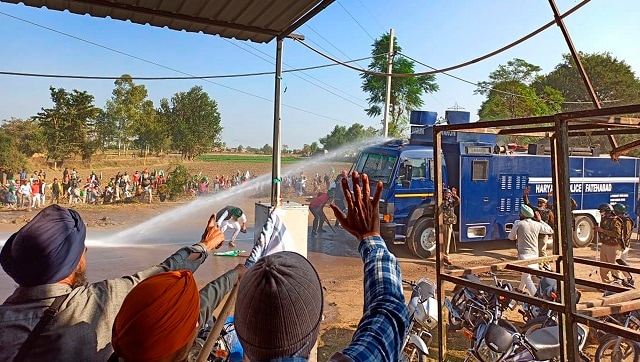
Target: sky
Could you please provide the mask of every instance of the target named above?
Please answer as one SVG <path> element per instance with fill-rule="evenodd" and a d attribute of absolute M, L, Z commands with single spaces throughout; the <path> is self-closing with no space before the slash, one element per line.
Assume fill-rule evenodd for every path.
<path fill-rule="evenodd" d="M 196 33 L 181 32 L 167 29 L 0 2 L 0 71 L 73 75 L 163 77 L 190 75 L 217 75 L 275 71 L 275 42 L 260 44 Z M 543 0 L 493 1 L 408 0 L 401 2 L 378 0 L 336 0 L 333 4 L 309 21 L 294 33 L 305 35 L 306 43 L 342 61 L 369 57 L 373 41 L 392 28 L 403 53 L 432 67 L 444 68 L 471 60 L 500 48 L 530 33 L 554 18 L 549 2 Z M 336 125 L 348 127 L 355 123 L 381 128 L 381 117 L 371 118 L 366 115 L 367 94 L 362 91 L 360 73 L 339 65 L 305 72 L 285 73 L 282 80 L 282 144 L 291 148 L 299 148 L 331 133 Z M 273 123 L 274 75 L 210 80 L 134 81 L 147 87 L 149 98 L 157 108 L 161 100 L 199 85 L 218 103 L 223 131 L 221 138 L 229 147 L 244 146 L 260 147 L 272 143 Z M 627 63 L 638 76 L 640 71 L 640 0 L 592 0 L 564 21 L 576 48 L 584 52 L 608 52 Z M 37 78 L 0 75 L 0 119 L 27 118 L 52 105 L 49 87 L 84 90 L 95 96 L 95 105 L 103 109 L 114 87 L 113 80 L 89 80 Z M 543 68 L 542 73 L 549 73 L 569 50 L 559 28 L 554 25 L 526 42 L 488 59 L 448 73 L 474 83 L 485 80 L 500 65 L 516 57 Z M 442 117 L 446 110 L 457 105 L 470 112 L 472 121 L 485 97 L 474 94 L 475 86 L 439 73 L 435 78 L 441 89 L 435 93 L 423 95 L 423 110 L 435 111 Z M 288 38 L 284 43 L 284 70 L 327 64 L 328 60 Z M 578 4 L 578 0 L 555 0 L 561 13 Z M 366 60 L 352 64 L 366 69 L 370 61 Z M 416 63 L 415 72 L 431 70 Z"/>

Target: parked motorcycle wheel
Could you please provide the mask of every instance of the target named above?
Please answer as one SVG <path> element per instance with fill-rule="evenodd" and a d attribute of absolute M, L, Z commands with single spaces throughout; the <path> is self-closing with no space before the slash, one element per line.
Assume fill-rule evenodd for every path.
<path fill-rule="evenodd" d="M 433 219 L 425 217 L 418 219 L 412 231 L 408 241 L 408 247 L 412 253 L 421 258 L 426 259 L 432 256 L 435 252 L 437 239 L 435 233 L 435 229 Z"/>
<path fill-rule="evenodd" d="M 408 346 L 411 351 L 412 351 L 408 357 L 407 361 L 410 362 L 427 362 L 427 355 L 422 352 L 418 347 L 412 344 Z"/>
<path fill-rule="evenodd" d="M 595 359 L 596 362 L 612 361 L 631 362 L 640 362 L 640 346 L 633 341 L 613 335 L 609 335 L 608 337 L 604 338 L 596 350 Z"/>
<path fill-rule="evenodd" d="M 546 316 L 537 317 L 532 319 L 527 323 L 525 325 L 522 329 L 524 335 L 527 335 L 532 332 L 538 329 L 547 327 L 556 326 L 558 322 L 553 319 Z"/>

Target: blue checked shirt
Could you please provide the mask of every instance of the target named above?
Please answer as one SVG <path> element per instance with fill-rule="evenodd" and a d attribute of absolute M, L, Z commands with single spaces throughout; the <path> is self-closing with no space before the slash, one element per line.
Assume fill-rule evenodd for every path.
<path fill-rule="evenodd" d="M 329 361 L 344 361 L 346 356 L 354 361 L 398 361 L 403 338 L 409 322 L 408 310 L 405 305 L 400 268 L 394 255 L 389 252 L 381 236 L 371 236 L 362 240 L 358 248 L 364 263 L 364 312 L 350 345 L 340 353 L 335 354 Z"/>

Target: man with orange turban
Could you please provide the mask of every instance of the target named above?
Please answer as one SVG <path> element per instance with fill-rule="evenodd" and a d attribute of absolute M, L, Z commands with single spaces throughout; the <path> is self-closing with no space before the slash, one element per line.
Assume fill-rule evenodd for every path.
<path fill-rule="evenodd" d="M 112 333 L 112 345 L 115 352 L 108 361 L 182 361 L 186 359 L 197 333 L 198 327 L 203 325 L 221 301 L 223 297 L 243 274 L 246 268 L 242 263 L 208 284 L 199 291 L 192 273 L 188 271 L 177 271 L 161 273 L 144 280 L 127 295 L 115 320 Z"/>
<path fill-rule="evenodd" d="M 212 215 L 199 243 L 179 250 L 161 263 L 129 276 L 87 284 L 85 276 L 86 270 L 85 224 L 77 211 L 52 204 L 40 212 L 28 223 L 6 241 L 0 253 L 0 263 L 5 272 L 18 284 L 18 288 L 0 307 L 0 361 L 52 361 L 106 361 L 112 353 L 111 336 L 113 322 L 127 294 L 144 279 L 163 272 L 174 270 L 187 270 L 194 272 L 203 263 L 211 249 L 219 247 L 225 240 Z"/>

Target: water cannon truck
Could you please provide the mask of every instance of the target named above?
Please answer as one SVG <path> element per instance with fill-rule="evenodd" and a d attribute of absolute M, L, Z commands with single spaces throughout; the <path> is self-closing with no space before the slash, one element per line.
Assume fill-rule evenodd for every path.
<path fill-rule="evenodd" d="M 463 243 L 505 239 L 519 215 L 525 188 L 530 187 L 530 201 L 552 193 L 551 160 L 548 146 L 542 143 L 521 147 L 514 144 L 499 144 L 496 135 L 460 132 L 442 132 L 442 176 L 446 186 L 457 189 L 462 201 L 456 211 L 458 221 L 454 228 L 458 241 Z M 434 225 L 435 206 L 434 201 L 434 172 L 433 127 L 437 120 L 437 112 L 413 111 L 410 116 L 411 134 L 409 141 L 395 140 L 364 148 L 357 157 L 352 170 L 368 174 L 371 182 L 383 181 L 384 187 L 380 201 L 381 233 L 387 243 L 404 244 L 418 257 L 427 258 L 434 254 L 437 240 Z M 635 215 L 640 169 L 639 159 L 625 156 L 613 162 L 607 155 L 600 155 L 597 147 L 570 148 L 570 192 L 577 205 L 574 213 L 573 244 L 577 247 L 587 246 L 595 240 L 594 227 L 601 221 L 597 206 L 603 203 L 625 203 L 629 209 L 629 215 Z M 470 123 L 469 111 L 447 110 L 444 119 L 450 124 Z"/>

